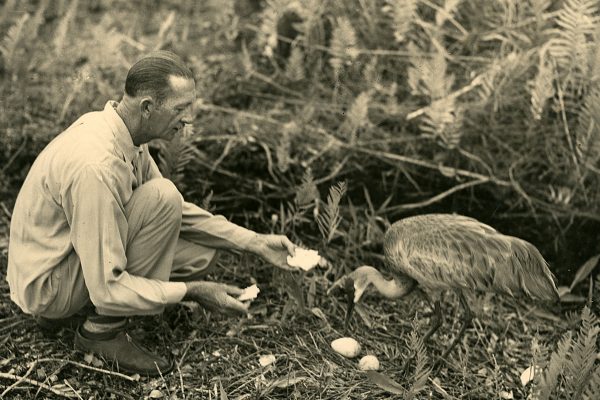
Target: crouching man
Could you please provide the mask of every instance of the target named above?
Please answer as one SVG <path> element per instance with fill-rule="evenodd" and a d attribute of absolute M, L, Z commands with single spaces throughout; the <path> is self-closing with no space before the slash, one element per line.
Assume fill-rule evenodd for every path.
<path fill-rule="evenodd" d="M 195 83 L 191 72 L 177 55 L 163 50 L 145 55 L 130 68 L 126 79 L 124 96 L 120 102 L 108 102 L 103 111 L 85 114 L 47 145 L 34 162 L 16 200 L 10 230 L 8 274 L 11 298 L 26 313 L 32 314 L 42 324 L 69 322 L 77 314 L 85 313 L 85 319 L 75 332 L 75 348 L 98 354 L 117 364 L 122 371 L 150 375 L 171 371 L 172 363 L 134 343 L 125 331 L 127 316 L 160 314 L 167 305 L 193 299 L 207 308 L 228 312 L 246 313 L 246 306 L 235 299 L 241 289 L 220 283 L 203 281 L 201 277 L 214 265 L 219 249 L 235 249 L 254 253 L 275 266 L 288 269 L 286 257 L 293 254 L 295 247 L 285 236 L 257 234 L 185 201 L 171 181 L 163 179 L 145 144 L 155 138 L 170 139 L 194 118 Z"/>

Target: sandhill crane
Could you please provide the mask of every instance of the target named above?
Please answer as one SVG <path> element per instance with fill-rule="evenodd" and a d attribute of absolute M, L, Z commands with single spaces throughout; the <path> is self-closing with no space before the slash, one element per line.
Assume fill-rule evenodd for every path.
<path fill-rule="evenodd" d="M 337 280 L 327 292 L 342 286 L 350 293 L 346 322 L 350 320 L 353 307 L 371 283 L 382 296 L 392 299 L 405 296 L 418 286 L 433 306 L 431 326 L 423 338 L 424 342 L 440 327 L 442 319 L 439 296 L 442 291 L 451 289 L 456 292 L 464 310 L 463 323 L 457 336 L 439 359 L 444 360 L 464 334 L 473 317 L 463 292 L 477 290 L 494 292 L 516 296 L 523 295 L 536 300 L 552 302 L 558 301 L 559 297 L 554 278 L 543 257 L 535 246 L 521 239 L 499 233 L 495 229 L 472 218 L 453 214 L 428 214 L 403 219 L 391 225 L 384 237 L 385 264 L 393 279 L 387 281 L 377 269 L 370 266 L 362 266 Z"/>

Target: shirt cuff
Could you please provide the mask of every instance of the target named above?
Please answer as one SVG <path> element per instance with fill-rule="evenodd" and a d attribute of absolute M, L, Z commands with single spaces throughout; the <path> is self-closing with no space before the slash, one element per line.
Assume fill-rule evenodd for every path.
<path fill-rule="evenodd" d="M 182 301 L 187 292 L 187 287 L 185 282 L 166 282 L 165 288 L 167 304 L 174 304 L 178 303 Z"/>

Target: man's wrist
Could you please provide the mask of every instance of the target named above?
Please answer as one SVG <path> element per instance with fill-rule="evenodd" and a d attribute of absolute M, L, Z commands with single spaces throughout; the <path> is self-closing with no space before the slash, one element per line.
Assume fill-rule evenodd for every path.
<path fill-rule="evenodd" d="M 256 254 L 258 253 L 258 250 L 260 241 L 260 237 L 261 235 L 257 233 L 254 233 L 253 237 L 248 241 L 244 250 L 251 253 Z"/>

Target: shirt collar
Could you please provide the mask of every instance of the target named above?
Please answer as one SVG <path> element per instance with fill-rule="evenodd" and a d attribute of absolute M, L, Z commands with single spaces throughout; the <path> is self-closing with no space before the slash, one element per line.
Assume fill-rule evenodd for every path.
<path fill-rule="evenodd" d="M 127 162 L 132 162 L 135 158 L 142 150 L 139 146 L 135 146 L 133 142 L 129 131 L 121 117 L 117 114 L 116 109 L 118 102 L 114 101 L 108 101 L 103 111 L 103 115 L 110 127 L 116 140 L 117 145 L 125 157 Z"/>

